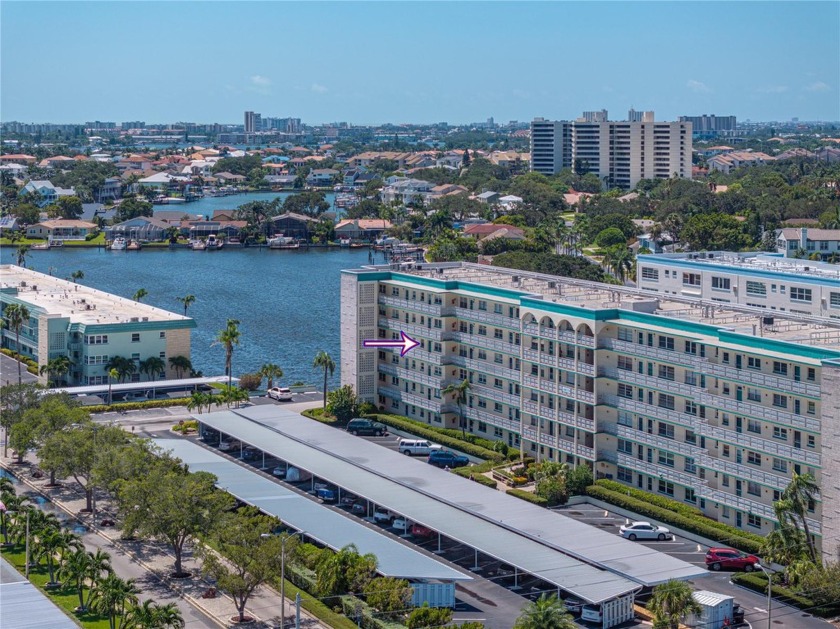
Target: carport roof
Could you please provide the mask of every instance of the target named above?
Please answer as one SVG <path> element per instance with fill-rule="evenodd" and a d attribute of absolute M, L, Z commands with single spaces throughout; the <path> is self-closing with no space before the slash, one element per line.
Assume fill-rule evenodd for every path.
<path fill-rule="evenodd" d="M 205 424 L 310 472 L 319 477 L 437 531 L 448 537 L 536 576 L 592 603 L 598 603 L 671 578 L 691 578 L 707 573 L 689 564 L 627 540 L 425 464 L 273 405 L 193 416 Z"/>
<path fill-rule="evenodd" d="M 217 485 L 242 501 L 280 518 L 287 525 L 336 550 L 353 543 L 362 554 L 374 553 L 378 560 L 378 571 L 385 576 L 416 580 L 452 581 L 457 580 L 473 580 L 470 576 L 448 566 L 324 506 L 194 443 L 183 439 L 154 439 L 157 445 L 171 451 L 194 471 L 206 471 L 214 474 L 218 479 Z"/>
<path fill-rule="evenodd" d="M 0 558 L 0 607 L 0 626 L 19 629 L 77 629 L 78 625 L 66 615 L 46 596 L 12 567 L 5 558 Z"/>

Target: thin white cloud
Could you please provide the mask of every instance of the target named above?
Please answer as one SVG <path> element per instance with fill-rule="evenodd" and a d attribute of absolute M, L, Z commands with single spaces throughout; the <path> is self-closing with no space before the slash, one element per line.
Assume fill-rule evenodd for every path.
<path fill-rule="evenodd" d="M 805 87 L 805 90 L 811 92 L 824 92 L 830 90 L 830 86 L 822 81 L 818 81 L 813 83 L 812 83 Z"/>
<path fill-rule="evenodd" d="M 788 91 L 788 86 L 782 85 L 775 85 L 759 88 L 756 91 L 763 94 L 778 94 L 783 93 Z"/>
<path fill-rule="evenodd" d="M 273 82 L 267 77 L 259 75 L 254 75 L 250 77 L 251 83 L 255 86 L 264 88 L 270 86 Z"/>
<path fill-rule="evenodd" d="M 696 93 L 711 93 L 713 90 L 703 82 L 692 79 L 686 82 L 686 86 L 692 91 Z"/>
<path fill-rule="evenodd" d="M 325 86 L 317 83 L 313 83 L 310 88 L 312 92 L 319 93 L 326 93 L 329 89 Z"/>

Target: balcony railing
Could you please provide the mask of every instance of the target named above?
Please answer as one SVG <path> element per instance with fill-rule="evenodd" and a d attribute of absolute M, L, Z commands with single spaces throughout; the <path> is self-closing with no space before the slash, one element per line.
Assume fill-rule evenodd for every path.
<path fill-rule="evenodd" d="M 698 476 L 686 473 L 667 466 L 643 460 L 626 453 L 619 452 L 617 458 L 618 465 L 637 470 L 654 477 L 658 477 L 668 481 L 678 483 L 687 487 L 695 489 L 698 496 L 705 497 L 709 489 L 705 481 L 700 479 Z"/>
<path fill-rule="evenodd" d="M 595 404 L 595 394 L 592 392 L 548 380 L 531 375 L 525 375 L 523 378 L 523 385 L 548 393 L 558 395 L 592 404 Z"/>
<path fill-rule="evenodd" d="M 576 366 L 574 358 L 554 356 L 537 350 L 527 348 L 523 350 L 523 356 L 524 360 L 543 365 L 551 366 L 570 371 L 576 371 L 588 375 L 593 376 L 595 372 L 594 365 L 578 360 Z"/>
<path fill-rule="evenodd" d="M 633 412 L 658 419 L 664 419 L 691 428 L 697 432 L 699 430 L 700 422 L 696 416 L 691 415 L 674 410 L 653 405 L 649 405 L 639 401 L 614 395 L 603 394 L 598 397 L 598 403 Z"/>
<path fill-rule="evenodd" d="M 749 369 L 739 369 L 731 366 L 714 363 L 709 359 L 703 370 L 706 374 L 738 381 L 750 383 L 781 392 L 786 392 L 818 398 L 821 396 L 821 388 L 819 384 L 799 381 L 784 377 L 762 373 L 761 371 Z"/>
<path fill-rule="evenodd" d="M 595 347 L 594 337 L 581 334 L 577 334 L 573 331 L 561 331 L 556 328 L 551 328 L 532 323 L 522 325 L 523 333 L 537 337 L 561 342 L 580 345 L 587 347 Z"/>
<path fill-rule="evenodd" d="M 545 406 L 529 400 L 522 402 L 522 410 L 527 413 L 547 420 L 557 422 L 566 425 L 575 426 L 578 428 L 591 432 L 595 432 L 595 423 L 594 419 L 589 419 L 584 416 L 580 416 L 575 417 L 574 414 Z"/>
<path fill-rule="evenodd" d="M 486 336 L 461 332 L 451 332 L 452 339 L 468 346 L 482 348 L 512 354 L 516 356 L 520 356 L 520 346 L 506 341 L 502 339 L 497 339 Z"/>
<path fill-rule="evenodd" d="M 487 412 L 485 410 L 473 407 L 468 407 L 464 409 L 464 415 L 469 419 L 482 422 L 511 431 L 512 432 L 519 434 L 521 426 L 520 421 L 507 418 Z"/>
<path fill-rule="evenodd" d="M 649 387 L 663 390 L 686 397 L 691 398 L 703 390 L 696 386 L 683 383 L 654 376 L 650 376 L 629 370 L 618 369 L 614 368 L 600 367 L 598 371 L 599 376 L 606 376 L 622 382 L 628 382 L 636 384 L 640 386 Z"/>
<path fill-rule="evenodd" d="M 705 359 L 693 354 L 635 343 L 612 338 L 602 338 L 599 342 L 599 349 L 608 349 L 635 356 L 643 356 L 651 358 L 663 360 L 668 362 L 691 365 L 700 368 L 705 368 L 706 364 Z"/>
<path fill-rule="evenodd" d="M 521 397 L 518 395 L 511 394 L 493 387 L 474 384 L 471 387 L 470 392 L 482 397 L 518 408 L 520 407 Z"/>
<path fill-rule="evenodd" d="M 535 427 L 527 427 L 523 429 L 523 439 L 546 446 L 593 461 L 595 460 L 595 449 L 581 444 L 575 445 L 573 441 L 565 439 L 543 432 L 538 435 Z"/>
<path fill-rule="evenodd" d="M 696 458 L 700 457 L 704 451 L 697 446 L 665 437 L 658 434 L 653 434 L 637 430 L 628 426 L 617 425 L 617 436 L 623 438 L 680 454 L 684 456 Z"/>
<path fill-rule="evenodd" d="M 771 421 L 788 425 L 810 431 L 819 433 L 821 429 L 821 423 L 818 419 L 779 410 L 773 407 L 736 400 L 709 392 L 705 391 L 697 393 L 696 399 L 701 404 L 719 409 L 725 412 L 747 415 L 756 419 Z"/>
<path fill-rule="evenodd" d="M 449 362 L 454 365 L 458 365 L 467 369 L 481 372 L 501 377 L 516 383 L 521 383 L 521 371 L 506 368 L 498 364 L 483 360 L 478 360 L 460 356 L 452 356 Z"/>
<path fill-rule="evenodd" d="M 775 489 L 784 490 L 790 481 L 790 478 L 762 471 L 761 469 L 748 465 L 739 464 L 720 458 L 702 454 L 697 462 L 705 468 L 731 475 L 737 479 L 754 481 Z"/>
<path fill-rule="evenodd" d="M 418 382 L 437 389 L 446 388 L 446 382 L 443 376 L 436 376 L 424 373 L 418 370 L 413 370 L 386 363 L 380 363 L 378 370 L 383 373 L 395 376 L 413 382 Z"/>
<path fill-rule="evenodd" d="M 402 322 L 398 319 L 380 317 L 378 324 L 379 327 L 384 327 L 397 332 L 403 331 L 413 337 L 421 337 L 438 341 L 442 341 L 449 340 L 449 333 L 440 328 L 432 328 L 425 326 L 415 324 L 411 324 Z"/>
<path fill-rule="evenodd" d="M 507 317 L 501 314 L 492 313 L 485 311 L 456 307 L 452 309 L 455 315 L 460 319 L 475 321 L 489 324 L 498 327 L 518 331 L 520 330 L 520 319 Z"/>
<path fill-rule="evenodd" d="M 799 448 L 795 448 L 785 443 L 759 438 L 746 433 L 739 433 L 735 431 L 715 426 L 711 426 L 704 423 L 699 431 L 708 439 L 716 439 L 740 447 L 746 447 L 759 452 L 786 458 L 795 461 L 800 461 L 812 466 L 821 467 L 821 456 L 816 452 Z"/>
<path fill-rule="evenodd" d="M 434 304 L 413 300 L 409 300 L 392 296 L 379 295 L 378 299 L 378 303 L 384 305 L 419 312 L 436 316 L 451 316 L 451 309 L 446 308 L 443 304 Z"/>

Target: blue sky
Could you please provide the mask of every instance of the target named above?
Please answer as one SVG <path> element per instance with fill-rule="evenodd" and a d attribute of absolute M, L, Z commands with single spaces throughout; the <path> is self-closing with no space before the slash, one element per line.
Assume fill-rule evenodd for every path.
<path fill-rule="evenodd" d="M 575 118 L 583 110 L 607 108 L 614 119 L 623 119 L 628 108 L 655 109 L 658 120 L 705 113 L 734 114 L 741 120 L 840 120 L 840 3 L 836 2 L 259 2 L 29 2 L 4 0 L 0 5 L 0 117 L 4 120 L 74 122 L 93 120 L 240 122 L 246 108 L 272 116 L 295 116 L 307 122 L 470 122 L 493 116 L 496 121 Z"/>

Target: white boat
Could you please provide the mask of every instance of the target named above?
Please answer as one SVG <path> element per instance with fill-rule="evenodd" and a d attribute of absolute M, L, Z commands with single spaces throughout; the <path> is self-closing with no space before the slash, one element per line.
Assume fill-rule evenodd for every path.
<path fill-rule="evenodd" d="M 338 240 L 341 247 L 349 247 L 352 241 L 348 238 L 345 239 L 343 238 Z"/>
<path fill-rule="evenodd" d="M 205 241 L 200 239 L 195 240 L 191 241 L 190 246 L 192 250 L 205 250 L 207 245 Z"/>
<path fill-rule="evenodd" d="M 286 237 L 282 235 L 278 235 L 266 241 L 270 249 L 274 249 L 295 248 L 296 243 L 294 238 L 290 237 Z"/>
<path fill-rule="evenodd" d="M 116 237 L 111 243 L 109 249 L 112 250 L 126 250 L 127 246 L 127 242 L 125 238 L 121 237 Z"/>
<path fill-rule="evenodd" d="M 223 248 L 224 240 L 219 238 L 218 238 L 216 234 L 212 234 L 208 236 L 206 243 L 206 248 L 209 250 L 214 250 Z"/>

